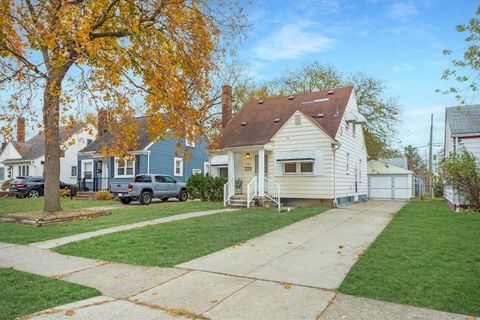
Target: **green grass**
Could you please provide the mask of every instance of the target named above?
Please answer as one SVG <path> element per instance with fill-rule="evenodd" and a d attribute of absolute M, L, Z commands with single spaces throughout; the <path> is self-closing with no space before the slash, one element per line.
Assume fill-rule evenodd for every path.
<path fill-rule="evenodd" d="M 98 290 L 80 285 L 71 283 L 10 269 L 4 269 L 0 268 L 0 320 L 12 319 L 53 307 L 97 296 L 101 294 Z"/>
<path fill-rule="evenodd" d="M 10 213 L 24 212 L 31 211 L 42 211 L 43 209 L 44 197 L 38 198 L 25 198 L 21 199 L 13 198 L 0 198 L 0 215 Z M 120 203 L 115 201 L 101 200 L 72 200 L 68 198 L 61 198 L 61 204 L 63 209 L 73 209 L 82 208 L 103 206 L 119 204 Z"/>
<path fill-rule="evenodd" d="M 303 219 L 311 217 L 328 209 L 323 207 L 314 207 L 279 213 L 271 209 L 247 209 L 179 221 L 111 234 L 61 246 L 55 249 L 58 252 L 69 255 L 73 255 L 118 262 L 153 266 L 170 267 L 208 254 L 261 235 Z"/>
<path fill-rule="evenodd" d="M 148 206 L 134 205 L 125 206 L 125 208 L 117 209 L 112 210 L 112 214 L 109 216 L 74 222 L 41 227 L 35 227 L 16 224 L 0 223 L 0 242 L 4 242 L 24 244 L 53 239 L 84 232 L 93 231 L 105 228 L 148 220 L 173 215 L 196 211 L 200 211 L 217 209 L 222 207 L 222 203 L 218 202 L 202 202 L 198 201 L 180 202 L 171 202 L 154 203 Z M 2 200 L 0 198 L 0 205 Z"/>
<path fill-rule="evenodd" d="M 353 267 L 339 289 L 342 293 L 451 312 L 469 315 L 480 316 L 480 215 L 453 213 L 441 200 L 430 202 L 411 202 L 403 208 Z"/>

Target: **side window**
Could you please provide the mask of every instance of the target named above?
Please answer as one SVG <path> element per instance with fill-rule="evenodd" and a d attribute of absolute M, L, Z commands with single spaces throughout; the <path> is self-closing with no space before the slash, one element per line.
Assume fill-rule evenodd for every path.
<path fill-rule="evenodd" d="M 164 178 L 164 182 L 167 183 L 174 183 L 175 181 L 172 177 L 168 176 L 165 176 Z"/>
<path fill-rule="evenodd" d="M 146 175 L 140 175 L 135 178 L 135 182 L 152 182 L 151 177 L 152 176 Z"/>
<path fill-rule="evenodd" d="M 349 169 L 350 169 L 349 165 L 350 159 L 350 155 L 348 152 L 346 155 L 346 173 L 349 174 Z"/>
<path fill-rule="evenodd" d="M 162 183 L 164 182 L 164 178 L 161 176 L 155 176 L 155 181 L 158 183 Z"/>

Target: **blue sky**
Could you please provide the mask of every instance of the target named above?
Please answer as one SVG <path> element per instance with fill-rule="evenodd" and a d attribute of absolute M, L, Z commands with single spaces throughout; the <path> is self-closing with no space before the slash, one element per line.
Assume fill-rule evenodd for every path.
<path fill-rule="evenodd" d="M 401 123 L 398 129 L 398 145 L 410 144 L 421 147 L 428 144 L 430 120 L 430 113 L 434 112 L 434 143 L 443 143 L 444 107 L 453 105 L 457 102 L 451 97 L 436 93 L 435 90 L 448 87 L 449 83 L 439 79 L 443 70 L 450 65 L 450 58 L 442 55 L 443 48 L 460 52 L 465 46 L 464 35 L 455 32 L 455 26 L 468 21 L 473 15 L 478 2 L 463 0 L 390 1 L 386 0 L 305 0 L 293 1 L 271 0 L 253 0 L 251 4 L 246 6 L 248 17 L 252 27 L 245 42 L 238 48 L 238 59 L 246 65 L 251 76 L 259 82 L 277 77 L 284 70 L 299 67 L 302 63 L 314 60 L 332 64 L 345 74 L 361 71 L 384 79 L 387 85 L 387 96 L 398 97 L 402 108 Z"/>

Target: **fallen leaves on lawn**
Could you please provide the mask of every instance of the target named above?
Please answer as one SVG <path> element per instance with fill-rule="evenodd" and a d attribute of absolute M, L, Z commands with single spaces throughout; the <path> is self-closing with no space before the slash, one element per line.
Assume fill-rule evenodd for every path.
<path fill-rule="evenodd" d="M 71 309 L 69 311 L 68 309 L 65 313 L 66 316 L 71 317 L 75 315 L 75 311 Z"/>
<path fill-rule="evenodd" d="M 53 275 L 49 276 L 49 278 L 54 279 L 60 279 L 64 278 L 64 275 L 62 274 L 55 274 L 57 275 Z"/>

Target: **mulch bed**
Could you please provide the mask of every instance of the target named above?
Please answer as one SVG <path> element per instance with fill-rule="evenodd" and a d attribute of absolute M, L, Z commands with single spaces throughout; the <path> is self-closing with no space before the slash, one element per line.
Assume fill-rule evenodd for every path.
<path fill-rule="evenodd" d="M 103 209 L 99 210 L 87 209 L 77 209 L 75 210 L 66 210 L 59 212 L 51 213 L 46 215 L 42 212 L 31 212 L 11 213 L 0 216 L 0 222 L 21 224 L 39 227 L 49 225 L 91 219 L 110 215 L 112 211 Z"/>

